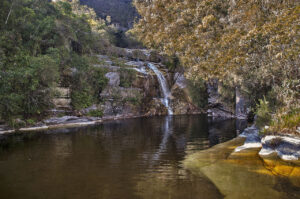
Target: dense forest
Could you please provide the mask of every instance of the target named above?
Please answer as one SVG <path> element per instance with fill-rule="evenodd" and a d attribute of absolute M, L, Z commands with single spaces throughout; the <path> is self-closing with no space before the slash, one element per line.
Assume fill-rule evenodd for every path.
<path fill-rule="evenodd" d="M 132 0 L 84 0 L 80 0 L 81 3 L 88 6 L 93 8 L 96 11 L 97 15 L 103 19 L 105 19 L 108 17 L 112 18 L 111 19 L 111 23 L 118 24 L 122 27 L 126 28 L 127 29 L 132 27 L 135 19 L 139 17 L 136 10 L 132 4 Z"/>
<path fill-rule="evenodd" d="M 223 86 L 223 96 L 233 98 L 236 88 L 249 98 L 252 105 L 252 109 L 258 117 L 257 123 L 260 127 L 271 125 L 266 131 L 279 132 L 277 131 L 295 132 L 296 128 L 300 121 L 300 56 L 300 34 L 299 29 L 300 17 L 300 5 L 298 0 L 286 1 L 280 1 L 276 0 L 260 1 L 237 0 L 233 1 L 207 0 L 200 1 L 196 0 L 177 0 L 169 2 L 164 0 L 149 1 L 145 0 L 135 0 L 134 4 L 137 8 L 141 18 L 135 26 L 136 35 L 150 48 L 158 49 L 170 55 L 178 56 L 181 62 L 187 69 L 188 76 L 192 79 L 202 78 L 207 80 L 218 79 Z"/>
<path fill-rule="evenodd" d="M 54 87 L 60 83 L 69 82 L 73 87 L 71 97 L 74 99 L 72 103 L 74 107 L 79 107 L 83 104 L 91 104 L 95 99 L 93 93 L 106 82 L 101 69 L 91 68 L 89 63 L 93 61 L 92 53 L 101 52 L 110 45 L 109 38 L 105 21 L 98 18 L 93 10 L 85 6 L 80 6 L 78 1 L 67 2 L 61 1 L 54 4 L 43 0 L 4 0 L 0 2 L 1 11 L 0 14 L 0 117 L 8 121 L 14 125 L 14 118 L 40 118 L 53 106 L 52 99 L 55 95 Z M 77 74 L 68 80 L 63 79 L 63 74 L 77 70 Z"/>

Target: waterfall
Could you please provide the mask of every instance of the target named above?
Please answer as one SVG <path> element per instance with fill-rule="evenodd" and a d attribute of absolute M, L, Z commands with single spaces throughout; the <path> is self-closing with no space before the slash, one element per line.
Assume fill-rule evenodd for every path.
<path fill-rule="evenodd" d="M 150 63 L 148 63 L 149 68 L 155 73 L 158 78 L 163 95 L 162 103 L 163 103 L 168 110 L 168 115 L 173 115 L 173 113 L 172 109 L 169 105 L 170 102 L 169 99 L 170 92 L 168 87 L 167 82 L 165 78 L 161 72 L 160 72 L 156 66 Z"/>

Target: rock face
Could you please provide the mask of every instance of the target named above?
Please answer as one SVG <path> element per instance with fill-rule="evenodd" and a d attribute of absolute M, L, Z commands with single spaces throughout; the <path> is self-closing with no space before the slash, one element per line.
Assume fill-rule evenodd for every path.
<path fill-rule="evenodd" d="M 176 115 L 183 114 L 193 114 L 205 112 L 203 103 L 199 105 L 192 96 L 190 86 L 184 75 L 184 70 L 180 67 L 173 71 L 169 71 L 163 63 L 168 63 L 169 58 L 164 57 L 158 53 L 148 50 L 130 49 L 114 48 L 113 56 L 107 55 L 97 55 L 99 62 L 93 66 L 105 69 L 106 73 L 105 76 L 108 80 L 107 87 L 102 90 L 99 96 L 101 104 L 95 105 L 97 109 L 86 110 L 82 110 L 74 114 L 79 115 L 85 115 L 92 111 L 103 111 L 104 117 L 117 116 L 124 116 L 133 115 L 137 116 L 148 115 L 163 115 L 172 113 Z M 231 118 L 236 117 L 244 120 L 249 112 L 247 99 L 236 89 L 235 101 L 236 107 L 230 106 L 222 101 L 219 91 L 219 82 L 216 80 L 212 80 L 207 83 L 207 93 L 203 93 L 203 97 L 208 95 L 208 108 L 207 112 L 210 117 Z M 55 109 L 52 110 L 53 113 L 66 113 L 66 109 L 72 111 L 70 95 L 70 85 L 63 85 L 57 88 L 58 95 L 54 100 Z M 166 85 L 169 91 L 167 96 L 168 102 L 166 105 L 166 96 L 162 89 L 161 79 L 165 79 Z M 151 71 L 149 67 L 149 63 L 156 67 L 164 78 L 158 77 L 152 68 Z M 66 74 L 71 76 L 75 71 L 70 71 Z M 169 107 L 167 113 L 164 105 Z M 197 93 L 205 92 L 205 88 Z M 200 110 L 195 103 L 202 107 Z"/>
<path fill-rule="evenodd" d="M 108 72 L 110 73 L 106 73 L 105 77 L 108 78 L 109 82 L 108 81 L 108 86 L 114 87 L 118 87 L 120 84 L 120 76 L 118 72 Z"/>
<path fill-rule="evenodd" d="M 100 103 L 88 108 L 82 110 L 70 112 L 70 115 L 84 116 L 93 115 L 101 115 L 102 112 L 104 117 L 120 117 L 143 116 L 166 115 L 174 112 L 175 115 L 184 114 L 190 114 L 201 113 L 196 105 L 194 105 L 189 94 L 187 83 L 182 68 L 174 71 L 169 71 L 163 63 L 169 61 L 164 57 L 157 53 L 148 50 L 126 49 L 116 48 L 112 55 L 97 55 L 99 62 L 94 65 L 94 67 L 103 68 L 105 72 L 105 76 L 108 80 L 107 86 L 101 90 L 98 96 Z M 61 84 L 57 89 L 57 96 L 54 100 L 55 109 L 52 110 L 55 117 L 59 114 L 66 114 L 66 110 L 72 111 L 70 95 L 70 85 Z M 72 76 L 76 71 L 70 71 L 65 75 Z M 168 87 L 168 92 L 167 96 L 164 88 Z M 166 98 L 169 100 L 166 106 Z M 162 79 L 164 79 L 164 84 L 162 85 Z"/>
<path fill-rule="evenodd" d="M 56 96 L 53 100 L 53 103 L 55 107 L 54 109 L 50 110 L 50 113 L 53 115 L 55 115 L 59 113 L 67 113 L 71 111 L 72 110 L 71 106 L 70 89 L 71 88 L 65 87 L 56 87 Z"/>
<path fill-rule="evenodd" d="M 126 49 L 123 59 L 118 60 L 124 64 L 115 67 L 108 56 L 99 55 L 98 57 L 104 65 L 96 65 L 96 67 L 104 67 L 107 71 L 104 77 L 108 78 L 109 82 L 107 86 L 100 94 L 100 98 L 102 102 L 101 108 L 103 111 L 104 117 L 119 116 L 142 115 L 146 116 L 159 115 L 165 115 L 169 112 L 162 101 L 163 94 L 159 79 L 152 69 L 148 67 L 149 62 L 153 64 L 161 73 L 165 78 L 170 89 L 170 97 L 169 95 L 170 107 L 174 110 L 174 114 L 184 114 L 199 113 L 198 109 L 192 102 L 188 93 L 186 80 L 182 72 L 169 72 L 163 64 L 159 63 L 150 62 L 151 61 L 161 62 L 163 58 L 159 55 L 147 50 L 142 50 Z"/>
<path fill-rule="evenodd" d="M 250 105 L 249 101 L 246 97 L 242 95 L 239 88 L 236 88 L 236 92 L 235 109 L 235 114 L 237 118 L 242 119 L 247 119 L 248 116 L 250 111 Z"/>
<path fill-rule="evenodd" d="M 235 117 L 234 112 L 228 107 L 223 103 L 221 102 L 220 95 L 218 91 L 218 89 L 219 85 L 218 80 L 211 80 L 211 81 L 207 83 L 208 100 L 208 103 L 209 109 L 207 110 L 208 116 L 215 117 L 227 118 L 231 118 Z"/>
<path fill-rule="evenodd" d="M 208 101 L 209 108 L 207 112 L 209 116 L 213 117 L 232 118 L 243 119 L 247 119 L 250 112 L 250 104 L 248 99 L 243 95 L 238 87 L 233 90 L 232 93 L 234 93 L 235 97 L 230 103 L 234 104 L 234 107 L 229 106 L 227 102 L 226 104 L 221 98 L 221 94 L 219 92 L 219 88 L 220 84 L 219 84 L 218 80 L 212 80 L 207 83 Z"/>

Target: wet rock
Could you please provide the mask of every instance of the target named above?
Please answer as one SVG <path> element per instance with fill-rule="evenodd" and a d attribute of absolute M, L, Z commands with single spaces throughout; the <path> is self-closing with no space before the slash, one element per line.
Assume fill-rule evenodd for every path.
<path fill-rule="evenodd" d="M 45 120 L 44 121 L 45 124 L 49 125 L 60 124 L 77 123 L 83 123 L 97 120 L 100 118 L 90 117 L 85 117 L 69 116 L 65 116 L 61 117 L 55 117 Z"/>
<path fill-rule="evenodd" d="M 131 66 L 138 67 L 142 67 L 144 64 L 144 62 L 139 62 L 141 61 L 137 62 L 139 61 L 128 61 L 130 62 L 126 62 L 125 64 Z"/>
<path fill-rule="evenodd" d="M 243 145 L 236 148 L 235 151 L 236 152 L 238 152 L 246 149 L 257 148 L 261 148 L 262 146 L 261 141 L 261 137 L 259 135 L 259 130 L 254 126 L 253 126 L 246 128 L 243 132 L 243 133 L 238 136 L 243 137 L 247 138 L 246 139 Z"/>
<path fill-rule="evenodd" d="M 158 98 L 155 98 L 153 99 L 149 102 L 145 108 L 146 110 L 145 116 L 164 115 L 167 115 L 168 111 L 167 109 L 162 102 L 162 100 Z"/>

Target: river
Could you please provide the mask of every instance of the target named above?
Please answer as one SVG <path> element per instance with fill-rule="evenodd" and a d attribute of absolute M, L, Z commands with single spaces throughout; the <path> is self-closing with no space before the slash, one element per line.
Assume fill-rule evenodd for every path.
<path fill-rule="evenodd" d="M 130 119 L 106 122 L 100 125 L 86 128 L 6 135 L 0 137 L 0 198 L 20 198 L 24 199 L 45 198 L 88 198 L 129 199 L 147 198 L 160 199 L 194 199 L 199 198 L 210 199 L 224 198 L 224 196 L 214 184 L 213 182 L 203 175 L 195 175 L 184 169 L 183 162 L 186 156 L 198 151 L 210 148 L 215 145 L 232 139 L 237 136 L 236 120 L 212 120 L 203 115 L 193 116 L 172 116 Z"/>

